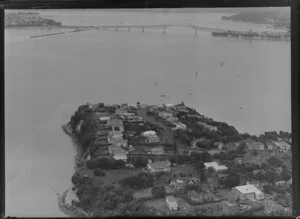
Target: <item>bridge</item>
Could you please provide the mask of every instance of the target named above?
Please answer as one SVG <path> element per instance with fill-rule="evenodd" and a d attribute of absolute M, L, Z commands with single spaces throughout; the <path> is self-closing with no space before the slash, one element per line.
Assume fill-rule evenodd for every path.
<path fill-rule="evenodd" d="M 162 30 L 162 34 L 166 34 L 168 28 L 173 27 L 178 27 L 189 28 L 194 31 L 195 36 L 197 36 L 199 30 L 200 31 L 212 32 L 215 31 L 224 31 L 225 29 L 206 27 L 200 26 L 192 24 L 179 24 L 173 23 L 175 24 L 163 24 L 143 25 L 111 25 L 91 26 L 87 26 L 69 25 L 65 25 L 61 27 L 64 28 L 68 28 L 75 29 L 75 31 L 80 31 L 90 29 L 94 29 L 110 31 L 127 31 L 129 32 L 133 30 L 141 30 L 141 32 L 145 32 L 145 30 L 155 29 Z"/>

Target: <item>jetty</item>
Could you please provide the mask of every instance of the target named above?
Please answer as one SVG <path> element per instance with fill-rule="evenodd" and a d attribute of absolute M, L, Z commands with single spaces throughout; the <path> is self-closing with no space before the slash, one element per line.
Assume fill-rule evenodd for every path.
<path fill-rule="evenodd" d="M 59 33 L 54 33 L 44 34 L 40 35 L 30 36 L 30 38 L 34 38 L 43 37 L 57 35 L 63 34 L 66 32 L 57 32 Z"/>

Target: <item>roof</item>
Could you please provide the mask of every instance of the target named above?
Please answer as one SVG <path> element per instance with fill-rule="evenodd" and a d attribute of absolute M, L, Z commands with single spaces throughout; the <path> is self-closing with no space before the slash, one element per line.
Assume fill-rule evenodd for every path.
<path fill-rule="evenodd" d="M 233 188 L 235 188 L 242 193 L 245 194 L 249 193 L 262 194 L 262 192 L 253 185 L 248 184 L 250 185 L 237 186 Z"/>
<path fill-rule="evenodd" d="M 200 125 L 208 129 L 212 130 L 216 130 L 217 128 L 217 127 L 210 125 L 207 124 L 203 122 L 200 121 L 199 120 L 198 125 Z"/>
<path fill-rule="evenodd" d="M 151 167 L 155 169 L 160 168 L 169 168 L 170 166 L 170 162 L 168 161 L 157 161 L 159 162 L 154 162 L 149 164 Z"/>
<path fill-rule="evenodd" d="M 146 131 L 141 134 L 143 135 L 156 135 L 156 132 L 154 131 Z"/>
<path fill-rule="evenodd" d="M 155 148 L 151 148 L 152 153 L 154 151 L 162 151 L 163 153 L 164 149 L 163 147 L 153 147 Z"/>
<path fill-rule="evenodd" d="M 259 146 L 264 146 L 264 144 L 260 142 L 254 141 L 252 142 L 247 142 L 248 145 L 256 146 L 261 147 Z"/>
<path fill-rule="evenodd" d="M 196 199 L 200 199 L 198 200 L 202 199 L 202 196 L 195 191 L 193 190 L 190 191 L 189 190 L 187 194 L 193 198 Z"/>
<path fill-rule="evenodd" d="M 120 147 L 115 145 L 111 145 L 110 147 L 109 145 L 109 151 L 110 149 L 111 153 L 116 154 L 127 154 L 127 151 L 126 151 Z"/>
<path fill-rule="evenodd" d="M 219 170 L 226 169 L 228 168 L 224 165 L 220 165 L 216 162 L 208 162 L 204 163 L 204 164 L 206 168 L 213 167 L 213 168 Z"/>
<path fill-rule="evenodd" d="M 120 119 L 114 118 L 108 121 L 108 123 L 109 125 L 114 126 L 122 126 L 123 124 L 122 120 Z"/>
<path fill-rule="evenodd" d="M 166 196 L 166 200 L 168 200 L 170 202 L 177 202 L 177 201 L 174 196 Z"/>
<path fill-rule="evenodd" d="M 110 120 L 110 117 L 108 116 L 103 116 L 105 117 L 100 117 L 99 120 L 103 121 Z"/>
<path fill-rule="evenodd" d="M 290 145 L 283 141 L 276 141 L 273 143 L 277 146 L 282 147 L 290 147 Z"/>

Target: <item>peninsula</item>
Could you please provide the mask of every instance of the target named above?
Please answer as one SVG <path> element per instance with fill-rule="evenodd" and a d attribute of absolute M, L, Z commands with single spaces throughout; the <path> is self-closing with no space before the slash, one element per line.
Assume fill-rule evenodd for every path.
<path fill-rule="evenodd" d="M 40 27 L 44 26 L 49 27 L 59 27 L 62 25 L 61 22 L 58 22 L 51 19 L 41 17 L 39 13 L 35 12 L 10 12 L 5 14 L 5 27 Z"/>
<path fill-rule="evenodd" d="M 79 107 L 67 124 L 62 126 L 63 130 L 77 142 L 78 148 L 78 153 L 75 159 L 75 172 L 72 178 L 72 188 L 68 189 L 59 199 L 60 209 L 68 215 L 105 217 L 112 216 L 223 216 L 227 215 L 244 216 L 254 215 L 261 216 L 267 215 L 276 216 L 292 215 L 291 208 L 292 179 L 291 174 L 291 134 L 283 131 L 277 132 L 266 132 L 258 136 L 238 132 L 234 127 L 222 122 L 215 121 L 201 114 L 184 104 L 150 105 L 138 103 L 133 105 L 125 104 L 118 104 L 110 105 L 102 103 L 94 104 L 86 104 Z"/>

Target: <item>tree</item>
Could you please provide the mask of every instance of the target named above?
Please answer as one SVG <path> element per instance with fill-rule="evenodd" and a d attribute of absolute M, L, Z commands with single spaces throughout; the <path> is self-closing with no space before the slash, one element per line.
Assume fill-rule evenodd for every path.
<path fill-rule="evenodd" d="M 269 164 L 275 167 L 279 167 L 283 165 L 283 162 L 274 156 L 271 156 L 267 161 Z"/>
<path fill-rule="evenodd" d="M 101 169 L 97 168 L 94 170 L 94 175 L 97 176 L 105 176 L 106 175 L 105 172 L 99 170 Z"/>
<path fill-rule="evenodd" d="M 252 154 L 253 156 L 257 156 L 258 154 L 257 150 L 253 150 Z"/>
<path fill-rule="evenodd" d="M 166 191 L 164 186 L 154 186 L 151 190 L 151 192 L 154 198 L 164 198 L 166 195 Z"/>
<path fill-rule="evenodd" d="M 135 159 L 134 157 L 133 164 L 134 166 L 138 168 L 139 167 L 145 167 L 147 165 L 148 161 L 146 157 L 136 157 Z"/>
<path fill-rule="evenodd" d="M 284 168 L 280 175 L 280 180 L 287 181 L 291 178 L 291 177 L 287 170 L 285 169 Z"/>
<path fill-rule="evenodd" d="M 277 174 L 275 172 L 271 171 L 267 171 L 263 176 L 264 181 L 266 181 L 266 182 L 274 184 L 277 177 Z"/>
<path fill-rule="evenodd" d="M 239 176 L 235 175 L 230 175 L 232 176 L 229 176 L 225 179 L 224 184 L 227 188 L 231 188 L 239 185 L 240 181 L 240 180 Z"/>
<path fill-rule="evenodd" d="M 186 155 L 178 155 L 178 162 L 179 164 L 183 164 L 187 162 L 189 159 L 190 158 Z"/>

